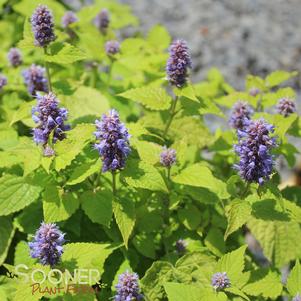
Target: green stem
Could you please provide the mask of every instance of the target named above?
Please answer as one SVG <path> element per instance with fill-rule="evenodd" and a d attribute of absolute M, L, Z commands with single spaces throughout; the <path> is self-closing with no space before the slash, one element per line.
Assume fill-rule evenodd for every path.
<path fill-rule="evenodd" d="M 177 95 L 173 102 L 171 106 L 170 113 L 170 117 L 167 123 L 163 134 L 163 135 L 164 140 L 168 132 L 170 126 L 175 115 L 175 111 L 178 99 Z"/>
<path fill-rule="evenodd" d="M 116 196 L 116 172 L 114 171 L 112 171 L 112 188 L 113 196 Z"/>
<path fill-rule="evenodd" d="M 52 92 L 52 87 L 50 74 L 49 65 L 47 61 L 46 60 L 45 58 L 45 65 L 46 71 L 48 82 L 49 91 Z M 45 57 L 48 53 L 47 52 L 47 47 L 44 47 L 44 51 Z"/>

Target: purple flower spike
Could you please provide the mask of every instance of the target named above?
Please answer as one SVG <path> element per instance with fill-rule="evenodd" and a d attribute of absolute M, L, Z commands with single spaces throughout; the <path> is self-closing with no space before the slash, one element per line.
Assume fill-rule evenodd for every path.
<path fill-rule="evenodd" d="M 69 25 L 74 23 L 78 21 L 78 18 L 75 13 L 71 11 L 67 11 L 62 18 L 62 19 L 61 23 L 63 28 L 65 28 L 69 27 Z"/>
<path fill-rule="evenodd" d="M 17 48 L 11 48 L 8 53 L 7 56 L 9 62 L 11 66 L 16 67 L 22 64 L 22 56 L 21 51 Z"/>
<path fill-rule="evenodd" d="M 99 29 L 100 32 L 105 33 L 106 33 L 107 28 L 109 27 L 110 19 L 109 13 L 107 9 L 102 9 L 96 17 L 95 16 L 94 22 L 95 26 Z"/>
<path fill-rule="evenodd" d="M 171 84 L 180 87 L 184 86 L 187 80 L 188 74 L 188 68 L 192 68 L 192 63 L 188 47 L 185 41 L 181 40 L 175 40 L 171 45 L 169 50 L 170 56 L 167 62 L 166 68 L 167 78 Z"/>
<path fill-rule="evenodd" d="M 99 142 L 95 144 L 95 148 L 99 153 L 102 158 L 103 162 L 103 172 L 109 171 L 114 171 L 122 169 L 125 165 L 126 159 L 130 152 L 129 138 L 130 136 L 124 124 L 120 122 L 119 115 L 116 110 L 111 110 L 108 115 L 103 115 L 101 120 L 96 120 L 95 122 L 97 130 L 94 134 Z"/>
<path fill-rule="evenodd" d="M 292 301 L 301 301 L 301 297 L 299 293 L 298 293 L 293 299 Z"/>
<path fill-rule="evenodd" d="M 24 79 L 24 83 L 26 84 L 28 91 L 30 95 L 35 96 L 38 91 L 44 92 L 48 92 L 48 81 L 46 77 L 46 71 L 43 67 L 33 64 L 29 68 L 23 71 L 22 74 Z"/>
<path fill-rule="evenodd" d="M 267 123 L 262 119 L 253 121 L 249 121 L 249 124 L 243 129 L 238 131 L 239 143 L 235 147 L 235 151 L 240 157 L 240 162 L 233 167 L 238 170 L 241 177 L 248 182 L 256 182 L 262 185 L 265 181 L 269 180 L 271 174 L 273 170 L 273 157 L 271 154 L 272 149 L 277 146 L 275 138 L 269 137 L 274 131 L 274 127 Z"/>
<path fill-rule="evenodd" d="M 44 95 L 37 94 L 37 106 L 32 109 L 32 117 L 37 126 L 33 131 L 34 136 L 34 140 L 37 144 L 41 144 L 45 147 L 44 152 L 44 156 L 51 156 L 55 154 L 52 152 L 50 147 L 47 148 L 47 145 L 50 135 L 53 134 L 52 143 L 56 143 L 57 140 L 62 140 L 66 138 L 65 131 L 69 131 L 70 127 L 69 125 L 64 125 L 67 118 L 68 111 L 64 108 L 59 108 L 58 104 L 59 102 L 55 95 L 51 92 Z"/>
<path fill-rule="evenodd" d="M 282 98 L 278 101 L 277 108 L 277 112 L 285 117 L 287 117 L 293 113 L 297 112 L 296 111 L 296 106 L 294 101 L 288 98 Z"/>
<path fill-rule="evenodd" d="M 56 39 L 54 32 L 54 26 L 53 17 L 51 12 L 46 5 L 39 5 L 34 12 L 31 18 L 32 30 L 34 34 L 35 41 L 35 45 L 41 47 L 47 47 L 50 43 Z"/>
<path fill-rule="evenodd" d="M 226 272 L 217 272 L 212 276 L 211 283 L 214 289 L 217 290 L 222 290 L 231 286 L 230 280 L 228 277 Z"/>
<path fill-rule="evenodd" d="M 115 296 L 115 301 L 138 301 L 143 300 L 143 296 L 140 292 L 139 282 L 138 284 L 139 279 L 138 275 L 135 273 L 131 273 L 127 270 L 126 272 L 120 275 L 119 276 L 119 280 L 117 285 L 116 286 L 117 293 Z"/>
<path fill-rule="evenodd" d="M 105 45 L 106 54 L 110 56 L 112 56 L 120 52 L 120 45 L 118 41 L 112 40 L 111 41 L 107 41 Z"/>
<path fill-rule="evenodd" d="M 63 252 L 63 245 L 65 242 L 64 238 L 65 234 L 61 232 L 56 224 L 46 224 L 43 222 L 40 227 L 35 234 L 33 241 L 28 243 L 30 250 L 30 254 L 32 258 L 37 258 L 42 265 L 48 265 L 53 266 L 57 264 L 60 260 L 61 256 Z"/>
<path fill-rule="evenodd" d="M 7 85 L 7 77 L 2 74 L 0 74 L 0 92 L 4 86 Z"/>
<path fill-rule="evenodd" d="M 253 113 L 254 113 L 253 109 L 249 106 L 247 102 L 246 102 L 239 101 L 234 104 L 229 122 L 230 126 L 235 129 L 243 129 L 243 128 L 245 125 L 250 119 Z"/>
<path fill-rule="evenodd" d="M 165 167 L 169 168 L 173 165 L 175 164 L 176 160 L 176 151 L 173 149 L 168 149 L 168 148 L 164 146 L 162 151 L 160 155 L 160 163 Z"/>

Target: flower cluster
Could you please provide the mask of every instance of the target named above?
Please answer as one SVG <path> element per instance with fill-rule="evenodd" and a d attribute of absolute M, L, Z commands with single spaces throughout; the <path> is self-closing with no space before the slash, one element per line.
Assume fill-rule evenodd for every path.
<path fill-rule="evenodd" d="M 175 40 L 171 45 L 169 50 L 170 52 L 170 56 L 167 62 L 166 68 L 167 78 L 171 84 L 180 87 L 184 86 L 187 80 L 188 74 L 188 68 L 192 68 L 192 63 L 188 48 L 186 42 L 182 40 Z"/>
<path fill-rule="evenodd" d="M 187 245 L 187 242 L 186 241 L 182 239 L 178 239 L 176 242 L 175 246 L 176 246 L 177 253 L 181 255 L 181 254 L 185 253 Z"/>
<path fill-rule="evenodd" d="M 299 293 L 291 300 L 294 301 L 301 301 L 301 297 Z"/>
<path fill-rule="evenodd" d="M 11 48 L 8 53 L 7 56 L 9 62 L 11 66 L 16 67 L 22 64 L 22 56 L 21 51 L 17 48 Z"/>
<path fill-rule="evenodd" d="M 296 111 L 296 106 L 294 101 L 289 98 L 282 98 L 278 101 L 277 108 L 277 112 L 285 117 L 287 117 L 293 113 L 297 112 Z"/>
<path fill-rule="evenodd" d="M 243 128 L 250 119 L 253 113 L 254 113 L 253 109 L 249 106 L 247 102 L 239 101 L 235 103 L 232 109 L 232 111 L 229 122 L 230 126 L 235 129 L 243 129 Z"/>
<path fill-rule="evenodd" d="M 107 41 L 105 45 L 105 50 L 107 55 L 111 56 L 116 54 L 120 52 L 120 46 L 119 42 L 114 40 L 109 40 L 111 41 Z"/>
<path fill-rule="evenodd" d="M 58 104 L 58 100 L 54 94 L 50 92 L 50 93 L 43 95 L 37 94 L 37 106 L 32 109 L 32 117 L 37 126 L 34 130 L 34 141 L 38 144 L 42 144 L 45 148 L 51 133 L 53 133 L 52 143 L 54 143 L 58 140 L 62 140 L 66 137 L 65 132 L 70 129 L 70 126 L 63 123 L 66 121 L 68 112 L 65 108 L 59 108 Z M 45 149 L 45 154 L 46 156 L 49 152 L 46 147 Z"/>
<path fill-rule="evenodd" d="M 117 293 L 115 296 L 115 301 L 138 301 L 143 299 L 143 297 L 141 293 L 140 292 L 139 284 L 138 282 L 139 278 L 137 274 L 135 273 L 131 273 L 127 270 L 126 272 L 120 275 L 119 276 L 118 284 L 116 286 Z"/>
<path fill-rule="evenodd" d="M 40 47 L 44 47 L 48 46 L 51 42 L 55 40 L 54 27 L 53 17 L 51 12 L 46 5 L 39 5 L 36 9 L 31 18 L 32 30 L 34 34 L 35 41 L 35 45 Z"/>
<path fill-rule="evenodd" d="M 35 96 L 38 91 L 43 92 L 48 92 L 48 81 L 45 74 L 46 70 L 42 67 L 38 65 L 32 64 L 29 68 L 23 71 L 22 74 L 24 79 L 24 83 L 26 84 L 28 91 L 30 95 Z"/>
<path fill-rule="evenodd" d="M 42 223 L 40 227 L 35 234 L 33 241 L 29 243 L 30 253 L 31 257 L 39 260 L 41 264 L 46 265 L 54 266 L 58 263 L 63 252 L 63 245 L 65 241 L 64 236 L 66 235 L 60 231 L 57 225 L 52 223 L 48 224 Z"/>
<path fill-rule="evenodd" d="M 231 286 L 230 280 L 228 277 L 226 272 L 217 272 L 212 276 L 211 283 L 214 289 L 217 290 L 222 290 Z"/>
<path fill-rule="evenodd" d="M 124 124 L 120 122 L 119 115 L 114 109 L 110 110 L 108 115 L 103 115 L 101 120 L 96 120 L 95 122 L 97 130 L 94 134 L 99 141 L 95 146 L 103 160 L 103 167 L 102 169 L 104 173 L 109 170 L 114 171 L 122 169 L 125 165 L 126 159 L 130 152 L 129 139 L 130 136 Z"/>
<path fill-rule="evenodd" d="M 252 87 L 251 89 L 250 87 L 249 94 L 250 95 L 254 97 L 256 97 L 260 92 L 260 90 L 258 88 L 254 87 Z"/>
<path fill-rule="evenodd" d="M 7 80 L 6 76 L 5 76 L 1 74 L 0 75 L 0 92 L 4 86 L 7 85 Z"/>
<path fill-rule="evenodd" d="M 94 23 L 97 28 L 103 33 L 105 33 L 108 27 L 109 27 L 110 19 L 109 13 L 107 9 L 102 9 L 97 15 L 94 20 Z"/>
<path fill-rule="evenodd" d="M 271 155 L 271 151 L 276 145 L 276 139 L 270 136 L 274 131 L 274 126 L 266 123 L 264 119 L 258 119 L 260 120 L 249 121 L 249 124 L 242 130 L 238 130 L 239 143 L 235 147 L 235 151 L 240 157 L 239 163 L 234 166 L 239 172 L 241 177 L 248 182 L 257 182 L 261 185 L 267 180 L 269 179 L 273 169 L 273 156 Z"/>
<path fill-rule="evenodd" d="M 176 151 L 173 149 L 169 149 L 165 146 L 164 146 L 162 151 L 160 155 L 160 163 L 165 167 L 169 168 L 173 165 L 175 164 L 176 160 Z"/>
<path fill-rule="evenodd" d="M 69 27 L 69 25 L 74 23 L 78 21 L 78 18 L 75 13 L 71 11 L 67 11 L 62 18 L 61 23 L 63 28 L 65 28 Z"/>

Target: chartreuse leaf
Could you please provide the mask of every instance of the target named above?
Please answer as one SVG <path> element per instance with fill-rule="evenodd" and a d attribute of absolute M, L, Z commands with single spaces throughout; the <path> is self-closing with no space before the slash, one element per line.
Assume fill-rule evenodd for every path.
<path fill-rule="evenodd" d="M 160 25 L 154 25 L 156 26 L 152 27 L 148 34 L 147 39 L 148 43 L 154 47 L 154 48 L 159 50 L 161 51 L 169 47 L 169 45 L 171 41 L 171 37 L 165 27 Z M 157 42 L 160 41 L 160 43 Z"/>
<path fill-rule="evenodd" d="M 80 197 L 81 203 L 82 208 L 86 214 L 92 222 L 101 224 L 107 226 L 110 224 L 112 217 L 112 201 L 113 197 L 111 192 L 107 190 L 101 190 L 96 192 L 88 191 L 84 192 Z"/>
<path fill-rule="evenodd" d="M 220 198 L 224 199 L 229 197 L 229 193 L 227 191 L 226 183 L 223 182 L 215 177 L 207 166 L 200 164 L 202 163 L 197 163 L 187 167 L 183 170 L 178 175 L 174 176 L 172 180 L 177 183 L 187 185 L 206 188 L 213 192 L 215 192 Z"/>
<path fill-rule="evenodd" d="M 136 140 L 137 141 L 133 144 L 136 146 L 140 159 L 152 165 L 158 163 L 160 159 L 160 154 L 162 151 L 162 146 L 159 145 L 155 143 L 147 141 L 144 141 Z"/>
<path fill-rule="evenodd" d="M 172 100 L 165 90 L 159 87 L 149 86 L 145 86 L 140 88 L 131 89 L 118 95 L 136 102 L 140 103 L 146 107 L 147 108 L 153 110 L 167 110 L 170 106 L 171 100 Z"/>
<path fill-rule="evenodd" d="M 97 269 L 101 276 L 104 270 L 104 263 L 107 258 L 113 251 L 122 245 L 111 244 L 105 243 L 99 244 L 101 243 L 70 243 L 64 245 L 64 252 L 62 256 L 62 265 L 67 268 L 71 266 L 72 268 L 89 269 Z"/>
<path fill-rule="evenodd" d="M 31 184 L 27 182 L 25 178 L 20 177 L 13 175 L 8 174 L 0 178 L 0 216 L 7 215 L 18 211 L 24 208 L 38 199 L 39 196 L 42 189 L 42 187 Z"/>
<path fill-rule="evenodd" d="M 87 178 L 97 172 L 100 172 L 101 166 L 100 160 L 88 162 L 86 162 L 74 168 L 72 173 L 68 181 L 67 180 L 67 185 L 75 185 L 82 182 Z"/>
<path fill-rule="evenodd" d="M 226 272 L 229 278 L 232 285 L 237 287 L 238 288 L 245 284 L 245 280 L 246 280 L 243 274 L 244 266 L 245 265 L 244 260 L 245 253 L 246 249 L 246 244 L 238 249 L 226 254 L 222 257 L 220 259 L 217 264 L 216 269 L 217 272 Z"/>
<path fill-rule="evenodd" d="M 294 266 L 289 275 L 286 286 L 288 291 L 289 291 L 289 294 L 293 297 L 299 293 L 300 295 L 301 293 L 301 268 L 299 260 L 296 260 L 295 266 Z"/>
<path fill-rule="evenodd" d="M 300 250 L 296 246 L 296 241 L 301 240 L 301 232 L 299 224 L 295 222 L 283 220 L 286 216 L 283 217 L 279 215 L 279 217 L 275 216 L 267 216 L 263 219 L 252 218 L 248 221 L 247 225 L 250 230 L 260 244 L 263 250 L 264 255 L 272 262 L 277 266 L 275 267 L 280 267 L 292 260 L 297 259 L 300 255 Z M 272 221 L 271 218 L 277 219 Z M 267 212 L 268 215 L 272 213 Z"/>
<path fill-rule="evenodd" d="M 36 104 L 36 101 L 34 100 L 35 101 L 26 102 L 22 103 L 18 109 L 16 110 L 15 111 L 12 117 L 12 119 L 10 123 L 10 127 L 11 126 L 17 122 L 19 121 L 23 121 L 27 120 L 31 118 L 31 114 L 32 106 L 33 108 Z M 32 126 L 34 126 L 35 125 L 33 121 L 32 122 Z"/>
<path fill-rule="evenodd" d="M 29 248 L 28 243 L 24 241 L 20 241 L 17 245 L 15 250 L 14 257 L 14 264 L 15 266 L 19 264 L 24 264 L 30 267 L 31 265 L 32 267 L 35 263 L 37 261 L 30 256 L 28 256 Z"/>
<path fill-rule="evenodd" d="M 54 148 L 56 153 L 55 162 L 55 170 L 59 171 L 65 168 L 70 165 L 72 161 L 93 138 L 93 131 L 95 130 L 95 126 L 91 124 L 79 124 L 73 129 L 67 133 L 67 139 L 65 139 L 56 143 Z"/>
<path fill-rule="evenodd" d="M 188 84 L 182 88 L 174 88 L 174 92 L 176 96 L 180 97 L 184 97 L 190 100 L 195 102 L 199 102 L 195 92 L 194 87 L 190 84 Z"/>
<path fill-rule="evenodd" d="M 67 43 L 65 43 L 62 47 L 57 53 L 50 55 L 46 55 L 45 58 L 47 62 L 56 63 L 56 64 L 65 65 L 71 64 L 77 61 L 83 60 L 86 59 L 86 54 L 80 49 Z"/>
<path fill-rule="evenodd" d="M 222 232 L 217 228 L 211 228 L 208 233 L 208 234 L 205 239 L 205 244 L 210 251 L 214 254 L 220 257 L 221 256 L 225 253 L 226 249 L 226 247 L 223 238 Z"/>
<path fill-rule="evenodd" d="M 113 202 L 113 210 L 116 221 L 117 224 L 122 236 L 124 243 L 127 249 L 128 244 L 128 240 L 131 234 L 135 224 L 135 207 L 133 201 L 122 197 L 123 198 L 116 198 Z"/>
<path fill-rule="evenodd" d="M 287 80 L 298 75 L 298 72 L 277 71 L 276 71 L 268 75 L 265 79 L 265 83 L 267 87 L 271 88 L 278 85 Z"/>
<path fill-rule="evenodd" d="M 226 209 L 226 214 L 228 222 L 228 225 L 226 231 L 224 235 L 224 239 L 226 240 L 230 234 L 234 232 L 247 222 L 250 216 L 251 216 L 251 212 L 252 210 L 250 204 L 245 200 L 233 200 Z"/>
<path fill-rule="evenodd" d="M 62 221 L 67 219 L 78 209 L 79 205 L 79 201 L 76 194 L 69 192 L 65 193 L 62 189 L 53 185 L 49 186 L 46 186 L 45 190 L 43 194 L 43 207 L 44 219 L 46 223 Z"/>
<path fill-rule="evenodd" d="M 5 260 L 11 242 L 14 234 L 14 228 L 12 223 L 11 218 L 7 217 L 0 217 L 0 266 L 2 265 Z"/>
<path fill-rule="evenodd" d="M 97 90 L 90 87 L 84 86 L 80 86 L 71 96 L 65 97 L 64 101 L 64 105 L 68 108 L 69 112 L 70 120 L 73 120 L 85 116 L 100 116 L 105 113 L 109 110 L 109 104 L 107 98 L 101 93 Z"/>
<path fill-rule="evenodd" d="M 254 282 L 248 283 L 243 289 L 244 292 L 249 295 L 254 296 L 275 299 L 281 294 L 282 290 L 281 278 L 279 274 L 278 273 L 273 271 L 269 271 L 267 275 L 266 275 L 260 279 Z"/>
<path fill-rule="evenodd" d="M 198 301 L 202 300 L 202 291 L 199 287 L 185 284 L 168 282 L 164 286 L 164 288 L 167 294 L 168 298 L 169 301 L 184 301 L 182 300 Z M 214 296 L 214 294 L 212 291 L 212 295 Z"/>
<path fill-rule="evenodd" d="M 128 162 L 127 167 L 122 174 L 124 181 L 129 185 L 136 188 L 140 188 L 147 189 L 153 191 L 159 191 L 168 192 L 166 185 L 161 175 L 157 169 L 151 165 L 142 161 L 138 161 L 132 160 Z"/>
<path fill-rule="evenodd" d="M 178 211 L 178 215 L 179 219 L 187 229 L 191 230 L 195 230 L 199 225 L 201 222 L 202 217 L 201 213 L 197 207 L 191 204 L 190 204 L 185 207 L 186 208 L 181 209 Z"/>

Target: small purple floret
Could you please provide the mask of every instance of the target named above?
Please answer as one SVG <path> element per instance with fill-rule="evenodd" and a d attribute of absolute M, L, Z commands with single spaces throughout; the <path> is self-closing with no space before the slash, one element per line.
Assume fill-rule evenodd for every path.
<path fill-rule="evenodd" d="M 0 74 L 0 92 L 4 86 L 7 85 L 7 77 L 2 74 Z"/>
<path fill-rule="evenodd" d="M 105 45 L 106 54 L 111 56 L 116 54 L 120 52 L 120 46 L 119 42 L 114 40 L 109 40 L 111 41 L 107 41 Z"/>
<path fill-rule="evenodd" d="M 75 13 L 71 11 L 67 11 L 62 18 L 61 23 L 63 28 L 65 28 L 70 27 L 68 26 L 78 21 L 78 18 Z"/>
<path fill-rule="evenodd" d="M 176 160 L 176 151 L 173 149 L 169 149 L 165 146 L 164 146 L 162 151 L 160 155 L 160 163 L 165 167 L 169 168 L 173 165 L 175 164 Z"/>
<path fill-rule="evenodd" d="M 211 283 L 214 289 L 217 290 L 222 290 L 231 286 L 230 280 L 228 277 L 226 272 L 217 272 L 212 276 Z"/>
<path fill-rule="evenodd" d="M 61 256 L 63 252 L 63 245 L 65 242 L 64 238 L 65 234 L 61 232 L 56 224 L 46 224 L 43 222 L 40 227 L 35 234 L 33 241 L 28 243 L 30 250 L 30 254 L 32 258 L 37 258 L 42 265 L 46 265 L 55 266 L 60 260 Z"/>
<path fill-rule="evenodd" d="M 115 296 L 115 301 L 138 301 L 143 300 L 143 296 L 140 292 L 139 282 L 138 284 L 139 279 L 138 275 L 136 273 L 132 273 L 128 271 L 126 271 L 126 272 L 120 275 L 119 276 L 118 284 L 116 286 L 117 293 Z"/>
<path fill-rule="evenodd" d="M 46 77 L 46 69 L 38 65 L 32 64 L 29 68 L 23 71 L 22 74 L 24 79 L 24 83 L 26 84 L 28 91 L 30 95 L 35 96 L 38 91 L 43 92 L 48 92 L 48 81 Z"/>
<path fill-rule="evenodd" d="M 181 254 L 185 253 L 187 245 L 188 245 L 187 242 L 183 239 L 178 239 L 176 242 L 175 247 L 176 245 L 176 249 L 178 253 L 178 254 L 182 255 Z"/>
<path fill-rule="evenodd" d="M 279 100 L 276 109 L 277 107 L 277 112 L 285 117 L 287 117 L 292 114 L 296 112 L 296 106 L 294 101 L 289 98 L 285 97 L 287 98 L 282 98 Z"/>
<path fill-rule="evenodd" d="M 21 51 L 17 48 L 10 48 L 10 49 L 7 55 L 8 60 L 11 66 L 16 67 L 22 64 L 22 56 Z"/>
<path fill-rule="evenodd" d="M 110 171 L 114 171 L 122 169 L 125 165 L 126 159 L 130 152 L 129 138 L 130 136 L 124 124 L 120 121 L 118 112 L 113 109 L 107 115 L 103 115 L 101 120 L 96 120 L 95 122 L 97 131 L 94 133 L 98 141 L 95 145 L 95 149 L 100 153 L 98 154 L 102 157 L 103 163 L 102 172 Z"/>
<path fill-rule="evenodd" d="M 231 115 L 229 121 L 230 126 L 235 129 L 243 129 L 243 127 L 247 124 L 251 117 L 254 112 L 252 108 L 248 104 L 247 102 L 239 101 L 235 103 L 232 109 Z"/>
<path fill-rule="evenodd" d="M 271 137 L 271 135 L 274 131 L 274 126 L 269 124 L 263 119 L 248 122 L 250 123 L 243 129 L 238 131 L 239 143 L 234 147 L 236 152 L 240 158 L 240 162 L 233 167 L 238 170 L 241 177 L 248 182 L 256 182 L 262 185 L 265 181 L 269 180 L 273 170 L 273 157 L 270 151 L 277 146 L 275 137 Z"/>
<path fill-rule="evenodd" d="M 102 9 L 95 18 L 94 21 L 95 26 L 103 33 L 106 33 L 107 28 L 109 27 L 110 19 L 109 13 L 107 9 Z"/>
<path fill-rule="evenodd" d="M 175 40 L 171 45 L 169 50 L 170 56 L 167 62 L 166 68 L 167 78 L 171 84 L 178 87 L 182 87 L 186 84 L 188 75 L 188 69 L 192 67 L 192 63 L 187 44 L 184 40 Z"/>
<path fill-rule="evenodd" d="M 46 5 L 39 5 L 34 12 L 31 18 L 32 32 L 33 30 L 35 41 L 35 45 L 41 47 L 47 47 L 50 43 L 56 39 L 56 37 L 54 33 L 54 25 L 52 13 Z"/>

